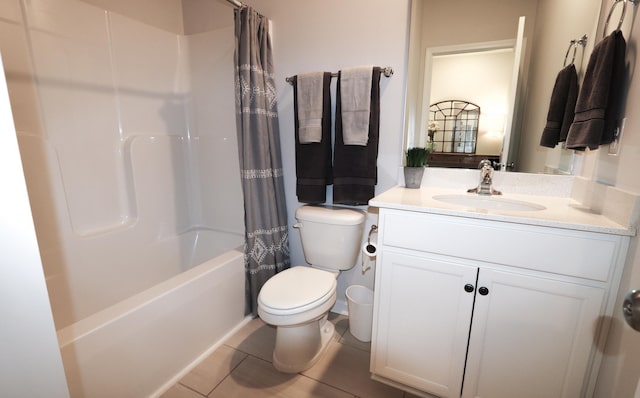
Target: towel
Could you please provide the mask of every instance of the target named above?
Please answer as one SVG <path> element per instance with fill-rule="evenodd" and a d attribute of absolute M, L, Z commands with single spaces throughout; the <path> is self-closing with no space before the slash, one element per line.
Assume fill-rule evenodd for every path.
<path fill-rule="evenodd" d="M 620 124 L 618 119 L 620 110 L 624 80 L 626 76 L 625 69 L 625 62 L 626 42 L 621 32 L 617 30 L 600 41 L 591 54 L 580 94 L 578 98 L 575 110 L 575 117 L 567 136 L 567 148 L 581 150 L 588 148 L 592 150 L 597 149 L 599 145 L 609 144 L 614 140 L 616 127 Z"/>
<path fill-rule="evenodd" d="M 299 124 L 299 142 L 303 144 L 314 143 L 319 143 L 322 139 L 322 128 L 323 98 L 323 80 L 324 72 L 310 72 L 297 75 L 297 92 L 296 97 L 298 109 L 296 114 Z"/>
<path fill-rule="evenodd" d="M 379 136 L 380 112 L 380 92 L 379 83 L 382 70 L 378 67 L 373 67 L 370 97 L 370 111 L 368 123 L 368 140 L 366 146 L 344 144 L 343 136 L 343 128 L 341 96 L 341 78 L 338 78 L 336 93 L 337 98 L 336 105 L 335 138 L 334 150 L 333 197 L 333 203 L 351 205 L 366 205 L 375 193 L 375 186 L 377 182 L 377 160 Z"/>
<path fill-rule="evenodd" d="M 345 145 L 353 145 L 366 146 L 368 141 L 369 133 L 370 104 L 371 100 L 372 66 L 361 66 L 342 69 L 339 76 L 341 87 L 340 102 L 341 100 L 341 111 L 343 134 L 343 141 Z"/>
<path fill-rule="evenodd" d="M 332 183 L 331 133 L 331 97 L 330 93 L 331 73 L 324 72 L 322 82 L 322 105 L 321 128 L 321 141 L 304 144 L 300 142 L 300 127 L 298 105 L 298 76 L 294 77 L 294 88 L 295 136 L 296 182 L 296 193 L 299 201 L 305 203 L 324 203 L 326 199 L 326 186 Z"/>
<path fill-rule="evenodd" d="M 547 122 L 541 137 L 540 144 L 542 146 L 553 148 L 560 142 L 566 141 L 568 131 L 574 118 L 574 112 L 578 94 L 578 79 L 575 65 L 571 64 L 560 71 L 557 76 L 552 93 L 547 118 Z"/>

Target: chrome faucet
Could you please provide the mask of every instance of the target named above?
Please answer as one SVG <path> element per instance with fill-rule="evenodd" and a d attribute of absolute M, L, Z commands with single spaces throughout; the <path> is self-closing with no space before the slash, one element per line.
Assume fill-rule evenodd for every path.
<path fill-rule="evenodd" d="M 478 167 L 480 170 L 480 181 L 478 186 L 474 188 L 468 189 L 467 192 L 472 193 L 476 193 L 480 195 L 501 195 L 501 192 L 494 189 L 492 185 L 492 180 L 494 169 L 491 162 L 487 159 L 485 159 L 480 161 Z"/>

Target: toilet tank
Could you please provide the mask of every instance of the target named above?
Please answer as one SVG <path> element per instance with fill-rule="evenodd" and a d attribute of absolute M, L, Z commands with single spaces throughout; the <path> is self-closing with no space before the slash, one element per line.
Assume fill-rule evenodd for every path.
<path fill-rule="evenodd" d="M 302 245 L 306 261 L 312 265 L 331 270 L 346 270 L 352 268 L 356 262 L 363 236 L 365 213 L 359 210 L 326 206 L 310 206 L 306 205 L 298 208 L 295 216 L 298 222 L 294 227 L 298 228 L 300 232 Z"/>

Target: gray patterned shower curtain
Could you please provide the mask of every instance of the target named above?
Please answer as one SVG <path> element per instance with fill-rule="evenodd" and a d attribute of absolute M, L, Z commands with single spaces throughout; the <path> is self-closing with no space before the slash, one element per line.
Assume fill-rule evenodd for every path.
<path fill-rule="evenodd" d="M 275 84 L 272 58 L 271 39 L 269 33 L 269 20 L 249 7 L 235 9 L 235 73 L 236 95 L 236 123 L 245 214 L 245 247 L 244 251 L 246 280 L 246 314 L 257 315 L 257 296 L 264 283 L 272 276 L 290 266 L 287 215 L 284 190 Z"/>

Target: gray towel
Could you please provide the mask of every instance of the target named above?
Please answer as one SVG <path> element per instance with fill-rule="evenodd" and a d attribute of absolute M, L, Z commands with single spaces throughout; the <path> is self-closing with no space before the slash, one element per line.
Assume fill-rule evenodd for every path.
<path fill-rule="evenodd" d="M 574 113 L 578 92 L 578 80 L 575 66 L 571 64 L 560 71 L 557 76 L 551 96 L 546 125 L 541 136 L 540 145 L 546 147 L 553 148 L 560 142 L 566 141 L 568 131 L 574 118 Z"/>
<path fill-rule="evenodd" d="M 374 66 L 373 70 L 370 97 L 370 104 L 368 142 L 365 146 L 344 144 L 341 105 L 340 97 L 342 79 L 338 79 L 336 90 L 336 106 L 333 178 L 334 187 L 333 192 L 333 204 L 366 205 L 374 195 L 377 182 L 377 159 L 379 143 L 380 109 L 380 90 L 379 83 L 382 69 Z"/>
<path fill-rule="evenodd" d="M 343 134 L 343 144 L 350 145 L 366 146 L 369 138 L 369 125 L 371 97 L 372 78 L 373 66 L 360 66 L 341 69 L 339 78 L 341 87 L 341 93 L 340 98 L 342 110 L 341 111 Z"/>
<path fill-rule="evenodd" d="M 322 139 L 323 92 L 323 80 L 324 72 L 310 72 L 297 75 L 297 119 L 299 123 L 299 140 L 300 144 L 319 143 Z"/>
<path fill-rule="evenodd" d="M 568 133 L 566 144 L 568 149 L 584 150 L 588 148 L 595 151 L 600 145 L 612 143 L 618 123 L 623 91 L 623 85 L 626 77 L 625 64 L 626 42 L 621 32 L 618 30 L 603 39 L 597 44 L 592 52 L 585 75 L 581 91 L 578 98 L 575 110 L 575 117 Z"/>
<path fill-rule="evenodd" d="M 323 81 L 323 102 L 322 106 L 323 112 L 321 124 L 321 142 L 304 144 L 299 141 L 299 119 L 294 117 L 295 129 L 296 191 L 299 202 L 310 203 L 324 203 L 326 199 L 326 186 L 332 184 L 332 146 L 331 133 L 332 129 L 331 116 L 331 96 L 330 92 L 331 78 L 331 73 L 325 71 Z M 293 80 L 294 88 L 294 113 L 298 115 L 297 76 Z"/>

